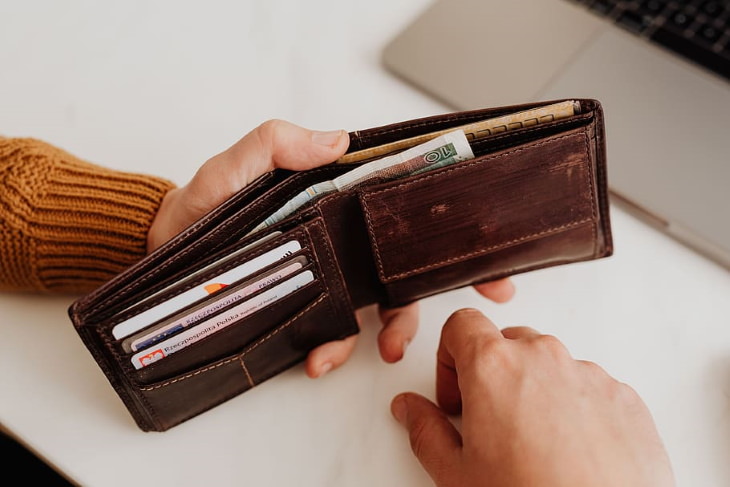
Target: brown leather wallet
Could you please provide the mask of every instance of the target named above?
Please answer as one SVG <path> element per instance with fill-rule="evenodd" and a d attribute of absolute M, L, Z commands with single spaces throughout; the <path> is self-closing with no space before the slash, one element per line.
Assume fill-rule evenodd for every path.
<path fill-rule="evenodd" d="M 540 268 L 606 257 L 612 253 L 606 174 L 604 125 L 601 106 L 597 100 L 579 99 L 580 112 L 568 118 L 501 132 L 471 142 L 475 158 L 420 174 L 394 180 L 374 180 L 345 191 L 328 194 L 264 231 L 250 233 L 262 220 L 307 187 L 353 169 L 349 164 L 334 164 L 302 172 L 277 170 L 267 173 L 154 252 L 101 287 L 70 305 L 69 314 L 79 335 L 142 430 L 166 430 L 244 392 L 304 359 L 309 351 L 323 343 L 358 333 L 354 310 L 375 303 L 388 307 L 403 305 L 431 295 Z M 229 312 L 242 302 L 224 299 L 239 283 L 175 309 L 176 316 L 204 310 L 207 321 L 228 321 L 214 333 L 196 335 L 185 347 L 139 368 L 134 364 L 128 338 L 114 333 L 115 326 L 175 303 L 174 299 L 247 262 L 266 257 L 292 240 L 299 246 L 285 255 L 288 260 L 303 256 L 300 272 L 308 272 L 309 282 L 258 310 L 236 314 Z M 434 116 L 351 133 L 350 152 L 552 103 L 544 102 Z M 269 262 L 254 275 L 264 276 L 282 262 Z M 260 302 L 267 300 L 263 290 L 249 294 Z M 172 324 L 169 314 L 156 321 Z"/>

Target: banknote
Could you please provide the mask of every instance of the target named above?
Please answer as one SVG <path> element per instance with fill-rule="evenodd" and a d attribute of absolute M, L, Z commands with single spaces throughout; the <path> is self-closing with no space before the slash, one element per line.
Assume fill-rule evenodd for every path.
<path fill-rule="evenodd" d="M 381 157 L 412 147 L 451 131 L 458 129 L 464 131 L 468 140 L 475 140 L 486 136 L 561 119 L 580 113 L 580 104 L 572 100 L 562 102 L 556 103 L 492 118 L 481 121 L 400 140 L 390 143 L 346 154 L 335 162 L 344 164 L 359 162 Z"/>
<path fill-rule="evenodd" d="M 473 158 L 474 154 L 463 131 L 459 130 L 453 130 L 409 149 L 362 165 L 341 175 L 334 179 L 318 183 L 309 187 L 291 199 L 251 231 L 251 233 L 261 230 L 274 224 L 289 216 L 306 204 L 326 194 L 350 189 L 365 181 L 376 178 L 382 180 L 393 179 L 429 170 Z"/>

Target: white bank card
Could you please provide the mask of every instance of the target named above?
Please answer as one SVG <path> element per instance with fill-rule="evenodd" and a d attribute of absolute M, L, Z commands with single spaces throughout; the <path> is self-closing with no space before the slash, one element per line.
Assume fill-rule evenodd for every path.
<path fill-rule="evenodd" d="M 150 325 L 156 321 L 179 311 L 183 308 L 224 288 L 234 282 L 244 278 L 257 271 L 288 256 L 301 249 L 300 241 L 292 240 L 238 266 L 212 278 L 190 289 L 130 318 L 115 325 L 111 332 L 116 340 L 124 338 Z"/>
<path fill-rule="evenodd" d="M 218 331 L 255 312 L 293 292 L 314 280 L 313 272 L 307 270 L 269 289 L 254 297 L 231 308 L 222 313 L 195 325 L 147 349 L 141 351 L 132 356 L 131 361 L 136 369 L 140 369 L 166 357 Z"/>
<path fill-rule="evenodd" d="M 307 263 L 307 258 L 303 255 L 294 258 L 262 274 L 255 273 L 256 277 L 246 279 L 234 286 L 230 286 L 210 300 L 206 300 L 201 305 L 145 328 L 136 334 L 129 335 L 122 343 L 122 347 L 127 354 L 148 348 L 187 327 L 193 325 L 220 310 L 242 300 L 258 291 L 262 290 L 302 269 Z"/>

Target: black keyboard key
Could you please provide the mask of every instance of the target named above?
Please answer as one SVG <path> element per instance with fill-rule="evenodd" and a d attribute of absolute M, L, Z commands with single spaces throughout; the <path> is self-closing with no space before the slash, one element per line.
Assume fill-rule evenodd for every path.
<path fill-rule="evenodd" d="M 681 11 L 673 14 L 670 18 L 671 24 L 680 29 L 684 29 L 690 26 L 692 22 L 691 17 L 686 13 Z"/>
<path fill-rule="evenodd" d="M 710 0 L 703 3 L 701 7 L 702 12 L 710 17 L 715 18 L 719 17 L 723 12 L 724 9 L 721 3 L 715 0 Z"/>
<path fill-rule="evenodd" d="M 639 6 L 639 11 L 644 12 L 651 14 L 656 15 L 662 12 L 666 7 L 668 2 L 665 0 L 644 0 Z"/>
<path fill-rule="evenodd" d="M 718 41 L 722 34 L 722 32 L 717 28 L 708 24 L 706 24 L 697 29 L 696 34 L 697 36 L 710 44 L 713 44 Z"/>
<path fill-rule="evenodd" d="M 652 36 L 651 40 L 663 46 L 675 51 L 679 54 L 692 61 L 712 70 L 725 77 L 730 79 L 730 59 L 709 49 L 695 41 L 685 36 L 673 29 L 663 26 L 656 30 Z"/>

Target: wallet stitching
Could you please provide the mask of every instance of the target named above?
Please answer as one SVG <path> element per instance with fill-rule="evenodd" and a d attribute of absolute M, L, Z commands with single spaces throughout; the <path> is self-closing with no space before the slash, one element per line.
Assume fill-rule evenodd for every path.
<path fill-rule="evenodd" d="M 586 223 L 594 221 L 593 218 L 587 218 L 579 220 L 531 234 L 505 242 L 455 257 L 400 273 L 392 275 L 388 277 L 380 276 L 389 281 L 410 276 L 418 273 L 440 267 L 446 264 L 457 262 L 473 257 L 478 256 L 493 250 L 504 248 L 513 244 L 526 241 L 553 233 L 582 226 Z"/>
<path fill-rule="evenodd" d="M 240 356 L 239 359 L 240 364 L 248 380 L 251 387 L 253 387 L 256 385 L 245 363 L 243 356 Z"/>
<path fill-rule="evenodd" d="M 599 107 L 596 111 L 596 115 L 598 122 L 594 129 L 594 135 L 597 141 L 596 156 L 597 163 L 596 167 L 596 171 L 598 175 L 598 188 L 600 192 L 599 197 L 602 203 L 599 207 L 601 219 L 601 228 L 604 236 L 602 244 L 604 251 L 612 247 L 612 233 L 610 225 L 608 194 L 602 188 L 606 188 L 605 149 L 605 138 L 603 116 L 603 110 Z M 599 255 L 602 253 L 597 251 Z"/>
<path fill-rule="evenodd" d="M 310 250 L 314 261 L 318 267 L 319 274 L 324 288 L 324 293 L 331 293 L 330 287 L 328 281 L 329 280 L 325 278 L 325 274 L 320 262 L 319 256 L 314 247 L 315 247 L 314 242 L 315 240 L 311 232 L 311 228 L 315 225 L 310 225 L 304 228 L 310 243 L 312 247 Z M 319 218 L 314 221 L 316 222 L 319 221 Z M 327 262 L 332 265 L 331 261 Z"/>
<path fill-rule="evenodd" d="M 411 124 L 398 124 L 394 127 L 384 128 L 379 130 L 377 129 L 370 133 L 365 135 L 365 139 L 368 140 L 372 138 L 399 132 L 452 122 L 473 119 L 479 119 L 481 115 L 477 113 L 471 113 L 469 114 L 463 114 L 444 116 L 438 118 Z M 362 141 L 363 135 L 357 132 L 356 133 Z"/>
<path fill-rule="evenodd" d="M 342 303 L 349 303 L 348 310 L 352 310 L 349 295 L 345 293 L 344 288 L 340 283 L 344 281 L 337 263 L 328 243 L 327 235 L 323 220 L 320 218 L 314 221 L 321 222 L 321 225 L 317 225 L 320 231 L 323 235 L 320 246 L 324 248 L 328 265 L 327 269 L 333 270 L 332 272 L 336 273 L 335 279 L 336 289 L 332 289 L 327 282 L 324 271 L 320 265 L 320 274 L 324 283 L 325 289 L 329 294 L 336 293 L 337 300 L 335 304 L 337 306 L 340 316 L 345 314 L 341 307 Z M 312 238 L 311 231 L 315 225 L 306 228 L 313 246 L 314 246 L 314 238 Z M 311 252 L 314 253 L 314 248 Z"/>
<path fill-rule="evenodd" d="M 536 233 L 525 236 L 482 249 L 396 274 L 387 275 L 384 268 L 372 219 L 369 209 L 368 200 L 382 193 L 395 191 L 413 184 L 422 182 L 428 179 L 441 176 L 450 172 L 463 171 L 476 165 L 483 164 L 488 161 L 495 160 L 524 151 L 529 150 L 567 138 L 574 138 L 583 135 L 585 141 L 585 130 L 579 134 L 572 134 L 555 137 L 526 146 L 517 148 L 498 154 L 488 155 L 455 167 L 449 168 L 437 173 L 426 175 L 416 180 L 404 182 L 384 189 L 361 193 L 364 203 L 364 208 L 368 227 L 376 258 L 379 276 L 385 282 L 409 276 L 427 270 L 439 267 L 446 264 L 470 258 L 501 247 L 523 241 L 552 232 L 580 225 L 590 221 L 596 221 L 595 209 L 592 209 L 592 218 L 572 222 Z M 589 151 L 586 156 L 590 159 Z M 593 203 L 591 198 L 592 208 Z"/>
<path fill-rule="evenodd" d="M 236 361 L 242 362 L 246 354 L 256 348 L 264 342 L 288 327 L 323 301 L 327 297 L 327 293 L 323 293 L 314 301 L 308 305 L 287 321 L 287 322 L 260 339 L 243 352 L 235 357 L 230 358 L 216 364 L 208 366 L 185 375 L 154 386 L 142 387 L 139 389 L 142 391 L 151 391 L 165 387 L 189 379 L 198 375 L 229 364 Z M 253 381 L 249 376 L 249 381 Z"/>
<path fill-rule="evenodd" d="M 588 160 L 588 171 L 586 175 L 588 186 L 590 190 L 590 202 L 591 206 L 592 220 L 594 223 L 591 228 L 592 232 L 593 251 L 593 255 L 597 256 L 597 226 L 598 216 L 595 205 L 594 198 L 594 194 L 597 198 L 593 182 L 595 177 L 593 170 L 593 160 L 592 160 L 587 130 L 584 130 L 583 133 L 586 153 Z"/>
<path fill-rule="evenodd" d="M 174 379 L 154 386 L 140 387 L 140 391 L 151 391 L 165 387 L 176 383 L 193 377 L 228 364 L 237 360 L 238 360 L 238 356 L 233 358 L 229 358 L 224 361 L 204 368 Z"/>
<path fill-rule="evenodd" d="M 267 335 L 256 342 L 240 354 L 241 361 L 249 353 L 276 335 L 290 326 L 305 314 L 306 314 L 325 300 L 329 294 L 323 293 L 314 301 L 308 305 L 285 323 L 271 332 Z"/>

